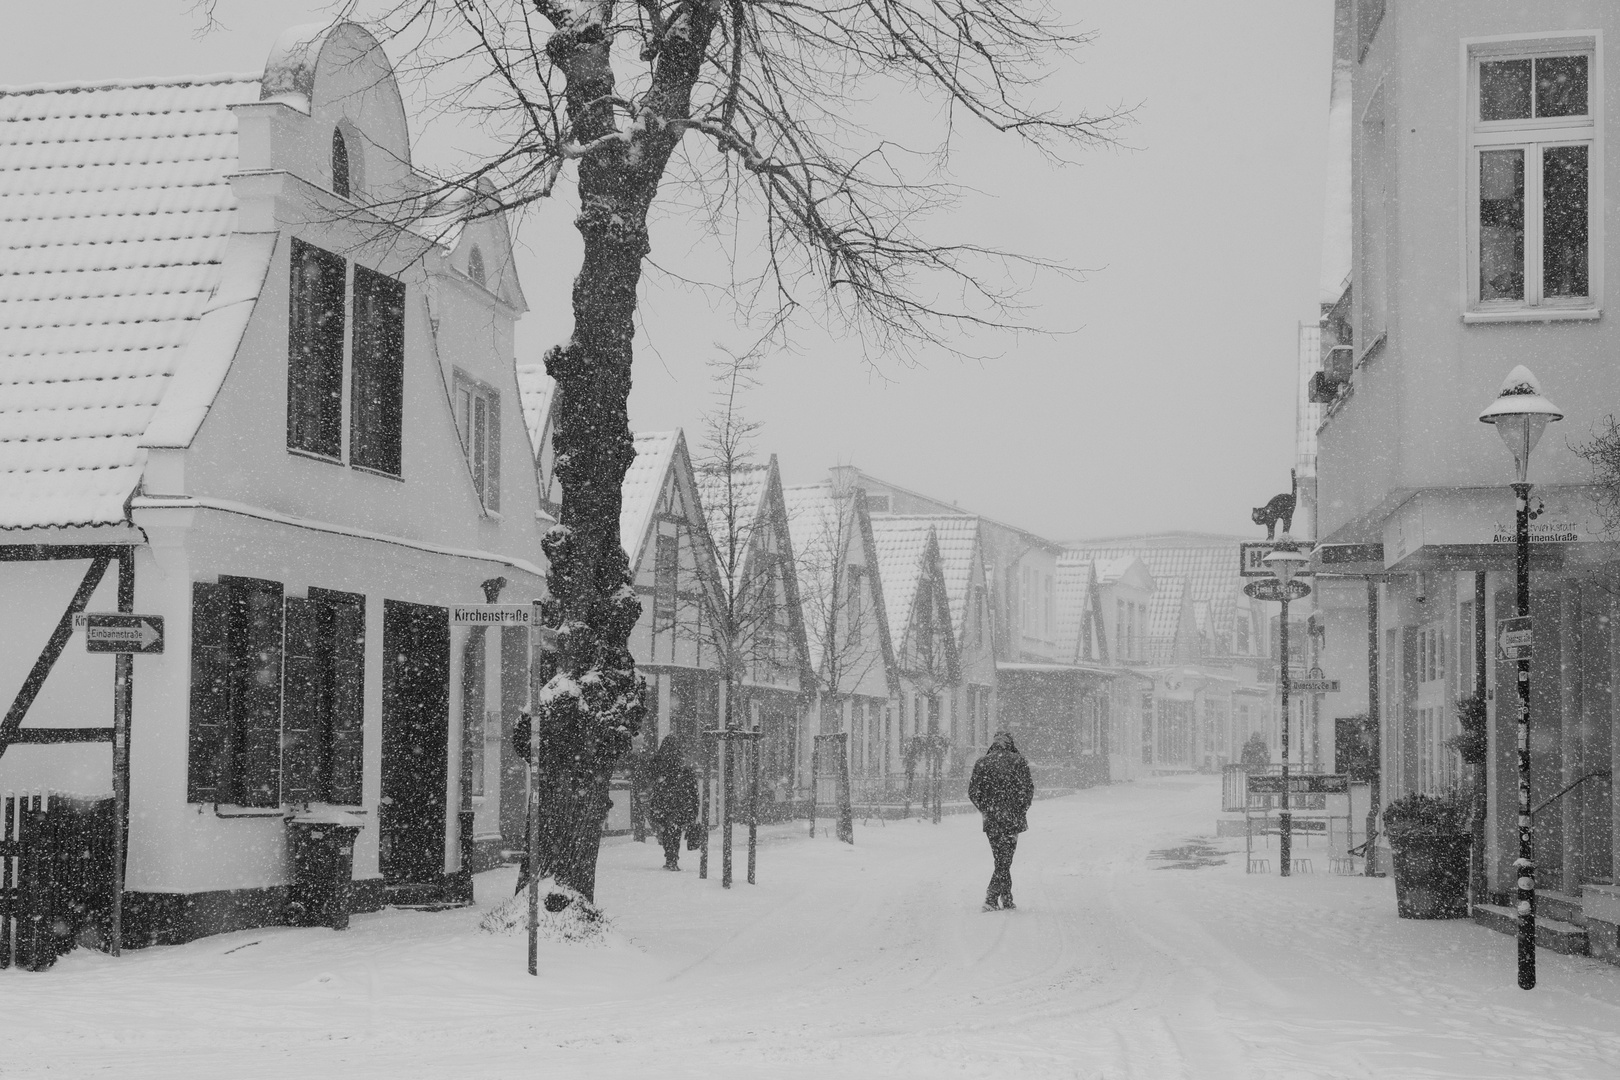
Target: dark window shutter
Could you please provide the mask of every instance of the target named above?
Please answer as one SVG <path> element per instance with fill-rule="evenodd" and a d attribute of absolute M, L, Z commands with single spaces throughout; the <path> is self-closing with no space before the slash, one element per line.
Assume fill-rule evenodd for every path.
<path fill-rule="evenodd" d="M 486 459 L 486 480 L 484 494 L 484 504 L 487 509 L 498 512 L 500 508 L 501 444 L 500 414 L 501 410 L 500 397 L 492 393 L 489 397 L 487 423 L 488 427 Z"/>
<path fill-rule="evenodd" d="M 288 447 L 336 458 L 341 456 L 342 378 L 345 323 L 345 260 L 341 257 L 296 239 L 292 240 L 289 310 L 288 376 Z"/>
<path fill-rule="evenodd" d="M 364 607 L 356 603 L 332 604 L 330 719 L 331 723 L 327 786 L 330 802 L 357 806 L 362 800 L 364 655 Z"/>
<path fill-rule="evenodd" d="M 326 651 L 322 646 L 322 625 L 327 606 L 310 600 L 290 598 L 285 602 L 285 637 L 284 694 L 281 739 L 281 786 L 283 802 L 302 803 L 323 798 L 327 732 Z"/>
<path fill-rule="evenodd" d="M 401 438 L 403 397 L 403 327 L 405 286 L 396 280 L 356 264 L 354 287 L 355 325 L 351 398 L 351 464 L 395 475 L 401 474 Z"/>
<path fill-rule="evenodd" d="M 238 733 L 234 756 L 234 802 L 241 806 L 267 807 L 280 805 L 282 651 L 283 647 L 283 589 L 277 582 L 232 578 L 231 654 L 232 678 L 232 717 Z"/>
<path fill-rule="evenodd" d="M 229 736 L 230 665 L 229 658 L 229 600 L 226 586 L 209 582 L 194 582 L 191 630 L 191 673 L 187 785 L 187 801 L 195 803 L 224 801 L 220 788 L 228 788 L 231 751 Z"/>

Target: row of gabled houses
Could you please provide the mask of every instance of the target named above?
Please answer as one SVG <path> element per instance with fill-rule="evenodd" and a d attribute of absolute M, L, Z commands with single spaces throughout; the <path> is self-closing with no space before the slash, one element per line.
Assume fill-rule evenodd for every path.
<path fill-rule="evenodd" d="M 49 790 L 99 798 L 126 782 L 123 931 L 129 945 L 173 942 L 287 918 L 290 819 L 351 825 L 356 907 L 468 897 L 472 872 L 517 845 L 524 823 L 526 769 L 510 750 L 512 729 L 533 698 L 533 642 L 526 626 L 457 624 L 452 608 L 537 599 L 546 590 L 541 538 L 559 514 L 547 376 L 515 362 L 514 325 L 526 307 L 505 222 L 470 192 L 446 199 L 413 169 L 406 113 L 389 61 L 366 30 L 344 24 L 292 28 L 275 45 L 262 73 L 0 90 L 0 580 L 12 616 L 0 625 L 0 792 Z M 1266 722 L 1266 630 L 1237 593 L 1235 538 L 1171 536 L 1065 546 L 843 466 L 814 484 L 783 486 L 776 461 L 724 472 L 695 468 L 682 434 L 640 434 L 624 486 L 621 536 L 644 608 L 631 645 L 651 698 L 644 740 L 729 724 L 757 730 L 765 797 L 776 814 L 794 814 L 807 799 L 813 739 L 842 733 L 858 800 L 902 799 L 929 735 L 954 786 L 999 726 L 1015 730 L 1049 786 L 1129 779 L 1150 770 L 1213 768 Z M 125 662 L 90 651 L 80 617 L 90 611 L 147 616 L 163 643 Z"/>

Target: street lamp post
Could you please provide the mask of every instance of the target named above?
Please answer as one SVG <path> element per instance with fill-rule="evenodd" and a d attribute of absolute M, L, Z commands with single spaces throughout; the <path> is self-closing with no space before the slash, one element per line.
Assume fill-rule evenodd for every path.
<path fill-rule="evenodd" d="M 1282 792 L 1281 796 L 1279 858 L 1281 876 L 1291 876 L 1291 821 L 1289 748 L 1291 721 L 1290 707 L 1289 634 L 1289 602 L 1293 579 L 1309 562 L 1299 551 L 1289 536 L 1285 533 L 1279 540 L 1275 549 L 1266 555 L 1262 562 L 1272 572 L 1280 586 L 1281 617 L 1279 647 L 1282 735 Z"/>
<path fill-rule="evenodd" d="M 1480 421 L 1493 424 L 1514 458 L 1516 467 L 1515 498 L 1516 522 L 1516 615 L 1521 619 L 1529 618 L 1529 494 L 1528 469 L 1530 454 L 1549 422 L 1562 419 L 1562 412 L 1542 395 L 1539 381 L 1525 366 L 1515 366 L 1504 382 L 1497 398 L 1479 416 Z M 1531 802 L 1530 717 L 1530 656 L 1522 654 L 1517 660 L 1518 717 L 1517 726 L 1519 856 L 1516 860 L 1517 979 L 1520 989 L 1533 989 L 1536 983 L 1535 872 Z"/>

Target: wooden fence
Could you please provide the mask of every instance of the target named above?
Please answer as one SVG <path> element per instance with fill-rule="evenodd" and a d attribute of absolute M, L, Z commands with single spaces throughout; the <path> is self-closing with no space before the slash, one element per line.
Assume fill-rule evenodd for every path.
<path fill-rule="evenodd" d="M 14 965 L 37 972 L 51 968 L 58 956 L 72 948 L 81 932 L 95 929 L 111 906 L 111 799 L 88 799 L 38 792 L 0 795 L 0 970 Z"/>

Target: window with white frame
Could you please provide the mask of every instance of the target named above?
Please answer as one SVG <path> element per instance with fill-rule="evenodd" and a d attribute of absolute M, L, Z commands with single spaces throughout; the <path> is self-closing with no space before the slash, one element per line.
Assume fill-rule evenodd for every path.
<path fill-rule="evenodd" d="M 475 488 L 485 509 L 498 512 L 500 504 L 500 398 L 498 392 L 457 372 L 454 381 L 454 396 L 457 426 L 472 473 Z"/>
<path fill-rule="evenodd" d="M 1550 37 L 1472 43 L 1469 48 L 1468 140 L 1469 241 L 1468 264 L 1471 315 L 1571 313 L 1595 310 L 1601 291 L 1601 262 L 1592 258 L 1601 217 L 1600 157 L 1596 147 L 1600 100 L 1595 41 L 1591 38 Z"/>

